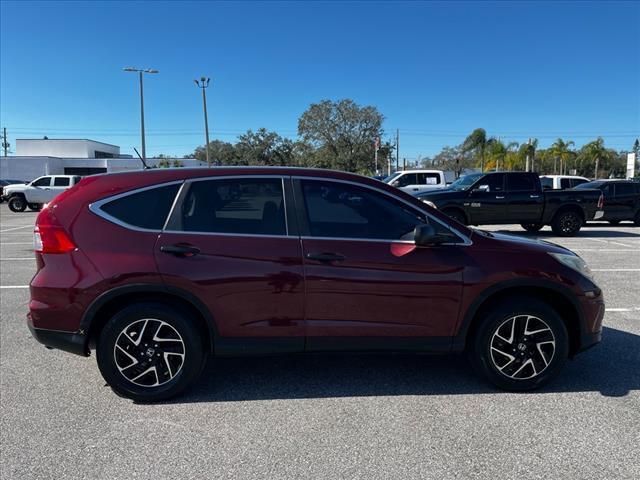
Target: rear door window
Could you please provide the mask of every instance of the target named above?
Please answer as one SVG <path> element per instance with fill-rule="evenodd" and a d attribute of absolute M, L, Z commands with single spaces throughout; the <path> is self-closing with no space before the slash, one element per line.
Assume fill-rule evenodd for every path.
<path fill-rule="evenodd" d="M 560 182 L 560 188 L 563 189 L 567 189 L 572 187 L 572 180 L 567 178 L 562 178 Z"/>
<path fill-rule="evenodd" d="M 424 185 L 437 185 L 441 183 L 440 179 L 440 175 L 436 173 L 417 173 L 417 184 Z"/>
<path fill-rule="evenodd" d="M 584 183 L 586 183 L 589 181 L 585 179 L 572 179 L 572 183 L 574 187 L 575 187 Z"/>
<path fill-rule="evenodd" d="M 61 187 L 66 187 L 70 185 L 70 178 L 66 177 L 54 177 L 54 186 Z"/>
<path fill-rule="evenodd" d="M 635 189 L 633 184 L 629 183 L 620 183 L 615 185 L 615 193 L 616 197 L 621 196 L 631 196 L 635 194 Z"/>
<path fill-rule="evenodd" d="M 544 177 L 540 179 L 542 188 L 545 189 L 553 189 L 553 180 L 552 178 Z"/>
<path fill-rule="evenodd" d="M 167 225 L 167 230 L 188 232 L 257 235 L 287 235 L 282 178 L 237 178 L 235 179 L 218 179 L 191 182 L 184 197 Z"/>
<path fill-rule="evenodd" d="M 507 176 L 508 186 L 508 190 L 512 192 L 525 191 L 536 191 L 537 189 L 536 184 L 534 180 L 534 175 L 529 175 L 513 174 Z"/>
<path fill-rule="evenodd" d="M 101 205 L 100 210 L 117 221 L 134 227 L 152 230 L 162 230 L 176 195 L 180 186 L 179 184 L 172 184 L 148 189 L 125 195 Z"/>

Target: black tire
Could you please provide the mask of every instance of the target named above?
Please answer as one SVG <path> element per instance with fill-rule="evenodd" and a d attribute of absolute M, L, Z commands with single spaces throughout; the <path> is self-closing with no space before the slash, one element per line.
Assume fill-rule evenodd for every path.
<path fill-rule="evenodd" d="M 8 204 L 9 209 L 14 212 L 19 213 L 17 212 L 22 212 L 26 209 L 27 205 L 27 203 L 25 199 L 21 196 L 14 196 L 9 199 Z"/>
<path fill-rule="evenodd" d="M 34 203 L 28 203 L 27 205 L 30 210 L 33 211 L 39 211 L 41 210 L 43 205 L 42 204 Z"/>
<path fill-rule="evenodd" d="M 620 224 L 620 220 L 609 220 L 608 224 L 609 222 L 610 224 L 615 226 L 619 224 Z"/>
<path fill-rule="evenodd" d="M 193 320 L 181 310 L 161 303 L 150 302 L 131 305 L 121 310 L 109 320 L 100 333 L 97 343 L 97 361 L 102 376 L 116 394 L 142 403 L 163 401 L 175 396 L 182 392 L 197 380 L 202 370 L 206 359 L 201 335 Z M 164 339 L 156 342 L 154 337 L 160 337 Z M 134 338 L 139 338 L 137 346 Z"/>
<path fill-rule="evenodd" d="M 467 225 L 467 220 L 465 215 L 462 211 L 455 209 L 444 209 L 443 213 L 463 225 Z"/>
<path fill-rule="evenodd" d="M 542 229 L 544 225 L 540 223 L 523 223 L 521 225 L 523 229 L 529 232 L 537 232 Z"/>
<path fill-rule="evenodd" d="M 565 210 L 555 215 L 551 224 L 552 229 L 554 234 L 558 236 L 565 237 L 575 236 L 580 230 L 584 222 L 582 216 L 575 210 Z"/>
<path fill-rule="evenodd" d="M 545 303 L 532 297 L 521 296 L 509 299 L 499 304 L 485 315 L 470 342 L 469 356 L 475 370 L 491 383 L 502 389 L 512 391 L 527 391 L 542 387 L 558 375 L 566 362 L 569 351 L 569 339 L 566 327 L 562 319 L 555 310 Z M 524 334 L 528 317 L 530 332 L 545 328 L 549 329 L 528 336 Z M 511 331 L 510 322 L 512 318 L 515 326 L 512 336 L 506 337 Z M 514 338 L 511 343 L 502 340 L 501 337 Z M 507 355 L 499 354 L 504 349 Z M 556 342 L 552 347 L 550 341 Z"/>

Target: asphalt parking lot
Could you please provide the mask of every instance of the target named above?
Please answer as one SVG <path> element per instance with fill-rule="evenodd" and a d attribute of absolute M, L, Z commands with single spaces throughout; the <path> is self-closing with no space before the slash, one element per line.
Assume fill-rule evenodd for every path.
<path fill-rule="evenodd" d="M 596 223 L 585 228 L 576 238 L 556 239 L 548 227 L 535 235 L 571 248 L 587 260 L 605 294 L 607 305 L 603 343 L 572 360 L 552 385 L 536 393 L 514 394 L 499 392 L 479 381 L 461 357 L 342 355 L 211 360 L 197 386 L 174 402 L 156 405 L 138 405 L 114 395 L 101 378 L 93 357 L 87 359 L 56 351 L 48 351 L 32 339 L 25 325 L 29 281 L 35 270 L 32 249 L 32 229 L 36 213 L 11 213 L 4 204 L 0 205 L 0 314 L 1 478 L 25 478 L 184 478 L 604 478 L 640 478 L 640 229 L 627 222 L 616 227 Z M 489 228 L 526 235 L 518 225 Z"/>

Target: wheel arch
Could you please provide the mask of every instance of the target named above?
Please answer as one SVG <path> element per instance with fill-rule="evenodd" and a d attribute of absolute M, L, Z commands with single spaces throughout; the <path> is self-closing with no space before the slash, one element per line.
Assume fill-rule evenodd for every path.
<path fill-rule="evenodd" d="M 485 313 L 502 301 L 513 296 L 526 296 L 534 298 L 548 304 L 557 311 L 565 323 L 570 340 L 569 351 L 571 357 L 580 351 L 580 341 L 583 330 L 584 320 L 582 310 L 572 293 L 565 287 L 542 281 L 511 281 L 489 287 L 476 298 L 464 316 L 457 334 L 454 338 L 452 349 L 456 351 L 462 351 L 466 349 L 481 323 Z"/>
<path fill-rule="evenodd" d="M 470 219 L 468 214 L 467 213 L 464 208 L 457 205 L 446 205 L 439 209 L 443 214 L 447 215 L 446 211 L 453 211 L 457 212 L 461 214 L 465 220 L 465 224 L 469 224 Z"/>
<path fill-rule="evenodd" d="M 155 284 L 138 284 L 115 288 L 101 295 L 88 308 L 80 323 L 80 332 L 85 335 L 85 351 L 95 346 L 98 337 L 104 326 L 117 310 L 131 303 L 154 302 L 161 303 L 180 308 L 189 313 L 191 317 L 195 319 L 197 326 L 203 333 L 204 345 L 208 352 L 213 352 L 214 339 L 217 335 L 217 329 L 212 316 L 204 304 L 192 294 L 178 288 Z"/>
<path fill-rule="evenodd" d="M 587 222 L 586 221 L 584 209 L 580 205 L 573 203 L 569 203 L 571 204 L 563 205 L 556 210 L 551 218 L 551 222 L 555 221 L 557 217 L 563 213 L 570 211 L 574 211 L 574 212 L 578 213 L 583 223 Z"/>

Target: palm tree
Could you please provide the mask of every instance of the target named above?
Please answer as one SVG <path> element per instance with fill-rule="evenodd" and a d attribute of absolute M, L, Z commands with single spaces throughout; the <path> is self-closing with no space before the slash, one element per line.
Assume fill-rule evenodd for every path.
<path fill-rule="evenodd" d="M 535 155 L 538 143 L 537 139 L 530 140 L 526 143 L 522 144 L 519 151 L 521 158 L 530 159 L 531 161 L 531 170 L 533 171 Z M 527 167 L 529 166 L 527 163 Z"/>
<path fill-rule="evenodd" d="M 598 139 L 587 144 L 583 146 L 581 150 L 581 154 L 590 161 L 593 161 L 595 165 L 594 168 L 594 178 L 597 179 L 598 175 L 599 161 L 609 158 L 610 154 L 608 150 L 604 147 L 604 141 L 602 137 L 598 137 Z"/>
<path fill-rule="evenodd" d="M 481 163 L 481 172 L 484 172 L 485 152 L 488 145 L 488 141 L 485 129 L 479 128 L 473 131 L 465 140 L 462 145 L 462 149 L 464 152 L 475 151 L 477 155 L 479 155 Z"/>
<path fill-rule="evenodd" d="M 564 174 L 564 168 L 566 165 L 566 161 L 570 158 L 573 153 L 569 147 L 576 144 L 572 141 L 566 142 L 559 138 L 551 145 L 550 150 L 554 158 L 554 173 L 556 173 L 556 161 L 559 160 L 560 166 L 560 174 Z"/>

